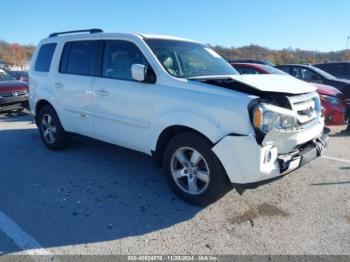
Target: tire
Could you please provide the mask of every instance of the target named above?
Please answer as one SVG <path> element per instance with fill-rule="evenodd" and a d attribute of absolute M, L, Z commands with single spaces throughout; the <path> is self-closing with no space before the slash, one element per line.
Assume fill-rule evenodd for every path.
<path fill-rule="evenodd" d="M 54 109 L 50 106 L 44 106 L 40 111 L 38 115 L 38 125 L 42 140 L 47 147 L 52 150 L 56 151 L 60 151 L 64 149 L 68 146 L 70 138 L 68 134 L 64 130 L 62 126 L 58 116 Z"/>
<path fill-rule="evenodd" d="M 198 206 L 206 206 L 214 202 L 226 193 L 230 184 L 226 173 L 222 165 L 217 157 L 211 149 L 213 145 L 206 138 L 194 132 L 188 132 L 176 136 L 168 143 L 164 151 L 163 162 L 168 183 L 175 194 L 185 201 Z"/>

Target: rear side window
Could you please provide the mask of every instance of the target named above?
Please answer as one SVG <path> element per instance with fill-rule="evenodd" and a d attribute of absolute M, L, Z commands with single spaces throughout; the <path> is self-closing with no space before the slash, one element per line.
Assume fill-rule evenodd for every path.
<path fill-rule="evenodd" d="M 40 48 L 36 61 L 34 70 L 40 72 L 49 72 L 54 52 L 57 45 L 56 43 L 52 43 L 48 44 L 43 44 Z"/>
<path fill-rule="evenodd" d="M 62 73 L 82 75 L 89 75 L 94 76 L 98 74 L 97 70 L 98 68 L 99 60 L 98 55 L 100 51 L 101 41 L 96 41 L 81 41 L 69 42 L 65 44 L 61 59 L 60 67 L 59 72 Z"/>

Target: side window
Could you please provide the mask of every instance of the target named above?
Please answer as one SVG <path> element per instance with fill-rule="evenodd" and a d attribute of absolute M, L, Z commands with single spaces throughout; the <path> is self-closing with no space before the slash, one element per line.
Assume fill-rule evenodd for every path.
<path fill-rule="evenodd" d="M 105 42 L 102 76 L 105 77 L 128 80 L 132 80 L 131 68 L 133 64 L 143 64 L 148 66 L 146 59 L 136 45 L 132 43 L 127 41 L 117 40 L 109 40 Z"/>
<path fill-rule="evenodd" d="M 303 79 L 302 74 L 300 68 L 296 67 L 291 67 L 289 71 L 289 74 L 293 76 L 294 77 L 301 79 Z"/>
<path fill-rule="evenodd" d="M 91 41 L 82 41 L 68 42 L 65 44 L 61 59 L 60 68 L 59 72 L 62 73 L 82 75 L 90 75 L 92 76 L 97 75 L 97 71 L 99 62 L 98 57 L 101 41 L 89 40 Z"/>
<path fill-rule="evenodd" d="M 303 68 L 302 70 L 301 68 L 302 75 L 302 79 L 309 82 L 320 81 L 321 79 L 319 75 L 311 70 Z"/>
<path fill-rule="evenodd" d="M 57 45 L 56 43 L 51 43 L 49 44 L 43 44 L 40 48 L 36 61 L 35 65 L 34 70 L 40 72 L 49 72 L 54 52 Z"/>
<path fill-rule="evenodd" d="M 258 71 L 252 68 L 242 67 L 235 67 L 239 72 L 241 74 L 261 74 Z"/>
<path fill-rule="evenodd" d="M 288 74 L 290 74 L 290 67 L 282 66 L 284 67 L 276 67 L 279 69 L 287 73 Z"/>

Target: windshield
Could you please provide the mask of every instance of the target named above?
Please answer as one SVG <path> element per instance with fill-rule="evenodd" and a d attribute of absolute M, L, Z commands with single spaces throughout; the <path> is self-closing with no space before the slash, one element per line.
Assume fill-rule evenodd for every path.
<path fill-rule="evenodd" d="M 154 53 L 159 61 L 161 63 L 168 73 L 175 77 L 182 78 L 190 78 L 202 76 L 217 76 L 239 74 L 236 70 L 212 49 L 204 45 L 197 43 L 175 40 L 153 39 L 145 39 L 146 42 Z"/>
<path fill-rule="evenodd" d="M 313 70 L 325 78 L 331 80 L 336 79 L 334 78 L 337 78 L 332 75 L 316 67 L 312 66 L 310 66 L 312 69 Z"/>
<path fill-rule="evenodd" d="M 3 69 L 0 68 L 0 81 L 15 80 L 15 78 L 13 76 Z"/>

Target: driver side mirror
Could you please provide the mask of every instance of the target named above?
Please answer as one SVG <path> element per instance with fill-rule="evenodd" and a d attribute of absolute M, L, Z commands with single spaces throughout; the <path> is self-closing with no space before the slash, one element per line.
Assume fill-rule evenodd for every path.
<path fill-rule="evenodd" d="M 146 81 L 145 80 L 146 72 L 146 66 L 141 64 L 133 64 L 131 68 L 132 78 L 137 81 L 142 82 Z"/>

